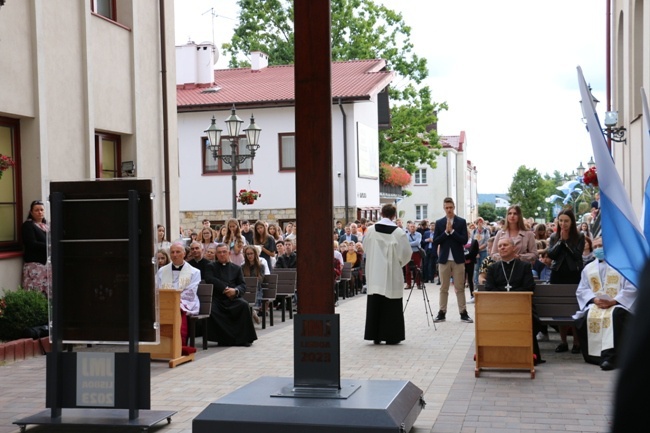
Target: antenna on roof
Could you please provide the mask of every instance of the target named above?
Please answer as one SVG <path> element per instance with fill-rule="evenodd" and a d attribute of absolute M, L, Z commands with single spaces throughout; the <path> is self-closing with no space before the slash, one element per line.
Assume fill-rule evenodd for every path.
<path fill-rule="evenodd" d="M 212 37 L 212 41 L 213 49 L 215 49 L 216 45 L 215 46 L 214 27 L 214 18 L 217 16 L 215 12 L 214 13 L 214 8 L 210 8 L 210 9 L 206 11 L 201 15 L 204 15 L 209 12 L 211 15 L 211 19 Z"/>
<path fill-rule="evenodd" d="M 216 47 L 216 45 L 214 33 L 214 19 L 217 18 L 225 18 L 234 21 L 236 21 L 232 18 L 226 17 L 222 15 L 218 15 L 215 11 L 213 7 L 201 14 L 204 15 L 210 13 L 211 17 L 212 37 L 212 41 L 213 47 L 217 48 Z"/>

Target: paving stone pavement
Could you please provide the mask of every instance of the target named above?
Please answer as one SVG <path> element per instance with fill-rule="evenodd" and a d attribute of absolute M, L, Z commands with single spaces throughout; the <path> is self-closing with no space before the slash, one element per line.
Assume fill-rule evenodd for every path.
<path fill-rule="evenodd" d="M 363 340 L 366 295 L 359 295 L 341 301 L 336 310 L 341 320 L 341 378 L 366 380 L 387 379 L 409 380 L 423 390 L 426 403 L 411 432 L 416 433 L 502 433 L 559 431 L 582 432 L 608 432 L 611 419 L 611 394 L 617 372 L 603 372 L 596 366 L 584 363 L 580 355 L 556 354 L 553 349 L 559 342 L 559 335 L 551 331 L 551 341 L 541 343 L 542 355 L 548 363 L 538 366 L 535 380 L 523 372 L 482 372 L 479 378 L 474 378 L 474 325 L 460 322 L 455 296 L 450 296 L 446 322 L 440 323 L 434 328 L 431 315 L 425 315 L 425 303 L 422 291 L 414 290 L 406 309 L 406 340 L 397 346 L 377 345 Z M 209 403 L 262 376 L 293 377 L 293 329 L 291 319 L 282 324 L 276 311 L 276 325 L 263 330 L 256 324 L 259 339 L 249 348 L 238 347 L 224 348 L 211 345 L 207 351 L 198 350 L 196 361 L 170 369 L 166 363 L 151 362 L 151 409 L 177 411 L 170 424 L 161 423 L 151 428 L 151 432 L 188 433 L 192 432 L 192 421 Z M 45 357 L 0 366 L 0 433 L 15 433 L 20 429 L 11 422 L 45 410 Z M 118 432 L 135 430 L 118 428 L 57 428 L 49 426 L 27 426 L 27 432 Z M 433 315 L 437 315 L 439 285 L 427 284 L 427 293 Z M 473 304 L 468 304 L 468 313 L 474 318 Z M 75 350 L 88 350 L 82 345 Z"/>

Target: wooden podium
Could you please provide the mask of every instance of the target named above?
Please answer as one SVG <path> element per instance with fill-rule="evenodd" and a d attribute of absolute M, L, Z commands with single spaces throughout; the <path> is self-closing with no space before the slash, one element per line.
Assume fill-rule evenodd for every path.
<path fill-rule="evenodd" d="M 476 360 L 475 377 L 479 377 L 480 370 L 484 368 L 503 369 L 517 369 L 530 370 L 532 380 L 535 376 L 533 355 L 532 314 L 532 292 L 485 292 L 475 291 L 475 324 Z"/>
<path fill-rule="evenodd" d="M 183 363 L 193 361 L 196 354 L 182 355 L 182 345 L 180 331 L 181 327 L 180 296 L 181 290 L 169 289 L 161 289 L 158 291 L 159 301 L 160 327 L 160 343 L 157 345 L 139 345 L 139 351 L 145 353 L 150 353 L 153 360 L 169 360 L 169 367 L 172 368 Z"/>

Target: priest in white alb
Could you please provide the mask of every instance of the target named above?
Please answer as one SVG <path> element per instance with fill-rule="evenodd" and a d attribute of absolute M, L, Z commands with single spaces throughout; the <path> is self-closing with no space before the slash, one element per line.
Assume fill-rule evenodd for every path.
<path fill-rule="evenodd" d="M 402 300 L 404 291 L 404 283 L 402 269 L 411 259 L 412 251 L 406 233 L 397 226 L 393 221 L 396 215 L 396 209 L 394 205 L 388 204 L 382 207 L 381 213 L 382 219 L 367 229 L 366 233 L 363 238 L 363 246 L 366 256 L 367 307 L 364 339 L 379 344 L 384 341 L 388 344 L 398 344 L 405 339 L 405 329 Z"/>
<path fill-rule="evenodd" d="M 582 350 L 583 356 L 586 362 L 599 365 L 604 370 L 611 370 L 617 367 L 617 352 L 620 352 L 626 325 L 632 317 L 633 310 L 637 295 L 637 289 L 617 271 L 604 261 L 603 248 L 599 247 L 593 251 L 597 259 L 586 265 L 582 271 L 581 278 L 576 294 L 580 309 L 574 316 Z"/>
<path fill-rule="evenodd" d="M 180 295 L 181 325 L 181 340 L 184 353 L 190 352 L 194 353 L 195 349 L 186 347 L 188 333 L 187 328 L 187 315 L 196 315 L 199 311 L 200 303 L 197 292 L 201 277 L 201 272 L 184 261 L 185 251 L 185 246 L 180 242 L 175 242 L 170 247 L 171 263 L 164 266 L 159 269 L 156 275 L 156 289 L 178 289 L 182 290 Z"/>

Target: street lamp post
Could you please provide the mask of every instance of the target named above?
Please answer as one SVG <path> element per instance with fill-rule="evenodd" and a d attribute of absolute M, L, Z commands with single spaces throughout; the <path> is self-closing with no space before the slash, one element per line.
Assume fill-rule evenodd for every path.
<path fill-rule="evenodd" d="M 237 218 L 237 195 L 236 190 L 237 172 L 238 166 L 248 159 L 253 160 L 259 147 L 259 137 L 262 130 L 255 123 L 254 116 L 251 114 L 251 122 L 248 128 L 244 129 L 247 139 L 247 143 L 246 147 L 250 153 L 241 155 L 238 151 L 240 138 L 239 137 L 240 128 L 243 122 L 236 114 L 236 107 L 233 105 L 230 116 L 225 121 L 228 131 L 231 150 L 231 154 L 220 154 L 221 146 L 221 136 L 223 131 L 216 126 L 216 120 L 214 116 L 212 117 L 211 124 L 208 129 L 204 131 L 208 138 L 207 148 L 212 152 L 212 156 L 214 160 L 220 159 L 226 164 L 230 165 L 232 173 L 232 212 L 233 218 Z"/>

